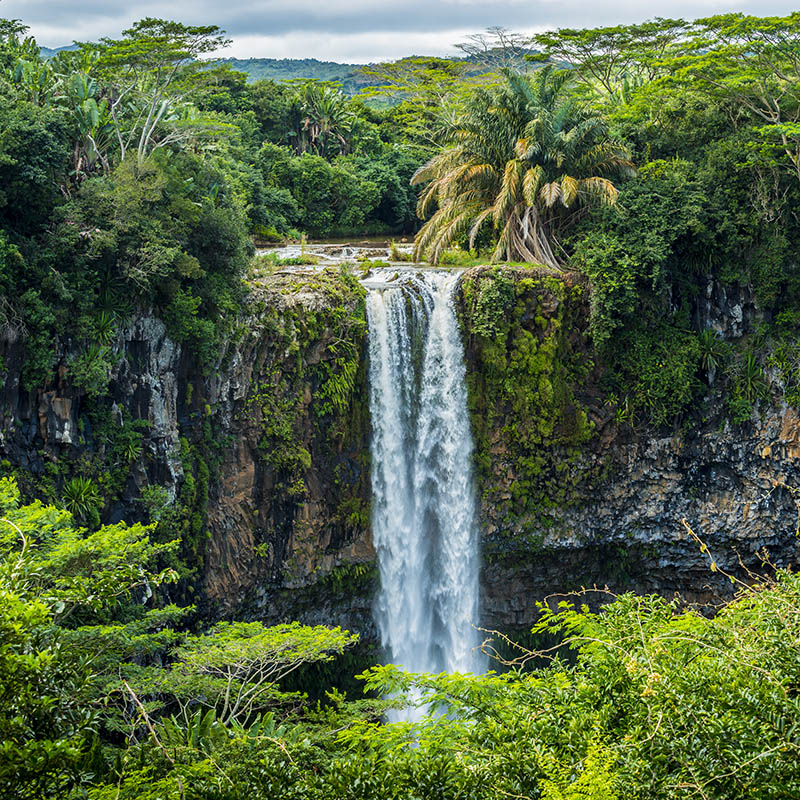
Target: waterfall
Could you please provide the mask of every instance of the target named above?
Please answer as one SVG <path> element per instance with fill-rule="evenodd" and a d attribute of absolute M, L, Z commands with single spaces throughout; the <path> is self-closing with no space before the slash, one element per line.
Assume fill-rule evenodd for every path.
<path fill-rule="evenodd" d="M 427 271 L 401 273 L 395 282 L 366 281 L 369 352 L 370 407 L 373 431 L 372 445 L 373 533 L 379 563 L 381 588 L 376 607 L 376 619 L 383 644 L 393 662 L 412 672 L 452 672 L 481 671 L 483 664 L 475 625 L 478 620 L 478 536 L 472 465 L 472 443 L 468 417 L 463 346 L 452 300 L 458 276 Z"/>

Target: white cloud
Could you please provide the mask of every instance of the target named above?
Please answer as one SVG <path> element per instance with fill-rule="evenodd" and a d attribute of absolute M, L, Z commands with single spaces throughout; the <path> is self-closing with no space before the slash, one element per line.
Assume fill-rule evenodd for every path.
<path fill-rule="evenodd" d="M 173 0 L 168 4 L 151 0 L 0 0 L 0 16 L 23 19 L 41 44 L 52 47 L 67 44 L 74 40 L 92 41 L 104 36 L 116 36 L 130 23 L 145 16 L 168 17 L 192 24 L 219 24 L 235 42 L 229 53 L 239 57 L 314 57 L 325 60 L 374 61 L 415 53 L 445 54 L 452 51 L 452 44 L 465 34 L 496 24 L 515 30 L 547 29 L 560 26 L 583 27 L 639 21 L 658 15 L 691 18 L 724 11 L 741 10 L 758 15 L 787 14 L 793 10 L 793 0 L 665 0 L 646 5 L 634 0 L 415 0 L 227 0 Z"/>
<path fill-rule="evenodd" d="M 236 37 L 231 47 L 216 55 L 240 58 L 312 58 L 349 63 L 362 63 L 397 59 L 411 54 L 428 55 L 452 55 L 458 52 L 453 45 L 465 37 L 473 29 L 457 29 L 457 30 L 426 33 L 406 32 L 396 33 L 378 32 L 332 35 L 324 33 L 291 33 L 275 36 L 254 35 Z"/>

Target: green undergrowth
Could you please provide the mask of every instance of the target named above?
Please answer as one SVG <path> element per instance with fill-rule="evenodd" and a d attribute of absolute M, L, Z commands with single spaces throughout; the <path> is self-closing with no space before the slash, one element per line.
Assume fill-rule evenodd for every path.
<path fill-rule="evenodd" d="M 527 539 L 541 539 L 542 531 L 553 523 L 549 511 L 570 502 L 576 492 L 577 473 L 569 468 L 593 434 L 593 427 L 576 395 L 576 388 L 593 365 L 582 332 L 585 322 L 581 317 L 583 286 L 572 286 L 560 278 L 524 270 L 495 267 L 468 273 L 462 284 L 461 312 L 468 357 L 467 386 L 479 477 L 485 505 L 504 518 L 523 522 L 526 532 L 517 536 Z"/>
<path fill-rule="evenodd" d="M 606 403 L 617 405 L 617 423 L 629 425 L 643 423 L 655 428 L 671 424 L 698 399 L 703 388 L 700 376 L 702 345 L 700 337 L 694 332 L 663 322 L 646 319 L 630 326 L 615 336 L 613 350 L 606 349 L 606 372 L 602 380 Z"/>

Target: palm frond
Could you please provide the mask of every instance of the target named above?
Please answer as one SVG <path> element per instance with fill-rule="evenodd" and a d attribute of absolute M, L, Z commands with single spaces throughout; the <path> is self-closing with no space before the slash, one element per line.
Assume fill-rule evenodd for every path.
<path fill-rule="evenodd" d="M 432 183 L 421 193 L 417 203 L 417 214 L 419 218 L 423 219 L 427 217 L 438 195 L 438 183 Z"/>
<path fill-rule="evenodd" d="M 469 247 L 473 248 L 478 235 L 486 220 L 490 218 L 493 212 L 493 207 L 490 207 L 483 210 L 477 217 L 472 225 L 469 234 Z"/>
<path fill-rule="evenodd" d="M 465 210 L 460 213 L 441 230 L 433 246 L 432 259 L 433 264 L 437 264 L 443 252 L 454 243 L 458 235 L 469 228 L 473 217 L 469 210 Z"/>
<path fill-rule="evenodd" d="M 502 229 L 496 246 L 491 257 L 491 261 L 494 263 L 501 260 L 507 253 L 509 248 L 509 243 L 511 235 L 512 226 L 514 222 L 512 217 L 509 217 Z"/>
<path fill-rule="evenodd" d="M 560 182 L 561 194 L 561 201 L 564 206 L 568 208 L 577 200 L 579 192 L 579 181 L 568 175 L 563 175 Z"/>
<path fill-rule="evenodd" d="M 561 187 L 558 181 L 553 181 L 543 185 L 540 190 L 539 197 L 546 207 L 550 208 L 554 206 L 561 196 Z"/>
<path fill-rule="evenodd" d="M 505 167 L 502 185 L 494 205 L 494 216 L 496 224 L 500 225 L 502 221 L 511 211 L 518 201 L 521 188 L 520 174 L 524 166 L 519 160 L 513 159 L 508 162 Z"/>
<path fill-rule="evenodd" d="M 583 179 L 579 182 L 579 192 L 585 197 L 597 200 L 605 205 L 615 205 L 617 201 L 619 193 L 617 189 L 611 181 L 605 178 L 597 176 Z"/>
<path fill-rule="evenodd" d="M 523 184 L 522 191 L 524 199 L 528 206 L 534 206 L 539 190 L 545 179 L 545 172 L 541 165 L 537 165 L 528 169 L 523 178 Z"/>

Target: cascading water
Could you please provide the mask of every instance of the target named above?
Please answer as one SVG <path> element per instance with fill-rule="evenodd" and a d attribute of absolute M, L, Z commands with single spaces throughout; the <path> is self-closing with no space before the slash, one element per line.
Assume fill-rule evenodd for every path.
<path fill-rule="evenodd" d="M 476 628 L 478 613 L 478 539 L 472 467 L 472 446 L 467 409 L 463 349 L 453 303 L 457 275 L 427 271 L 401 273 L 395 282 L 368 281 L 368 297 L 370 405 L 373 429 L 372 451 L 373 533 L 379 561 L 381 588 L 375 615 L 383 642 L 394 662 L 413 672 L 480 672 L 483 665 Z"/>

